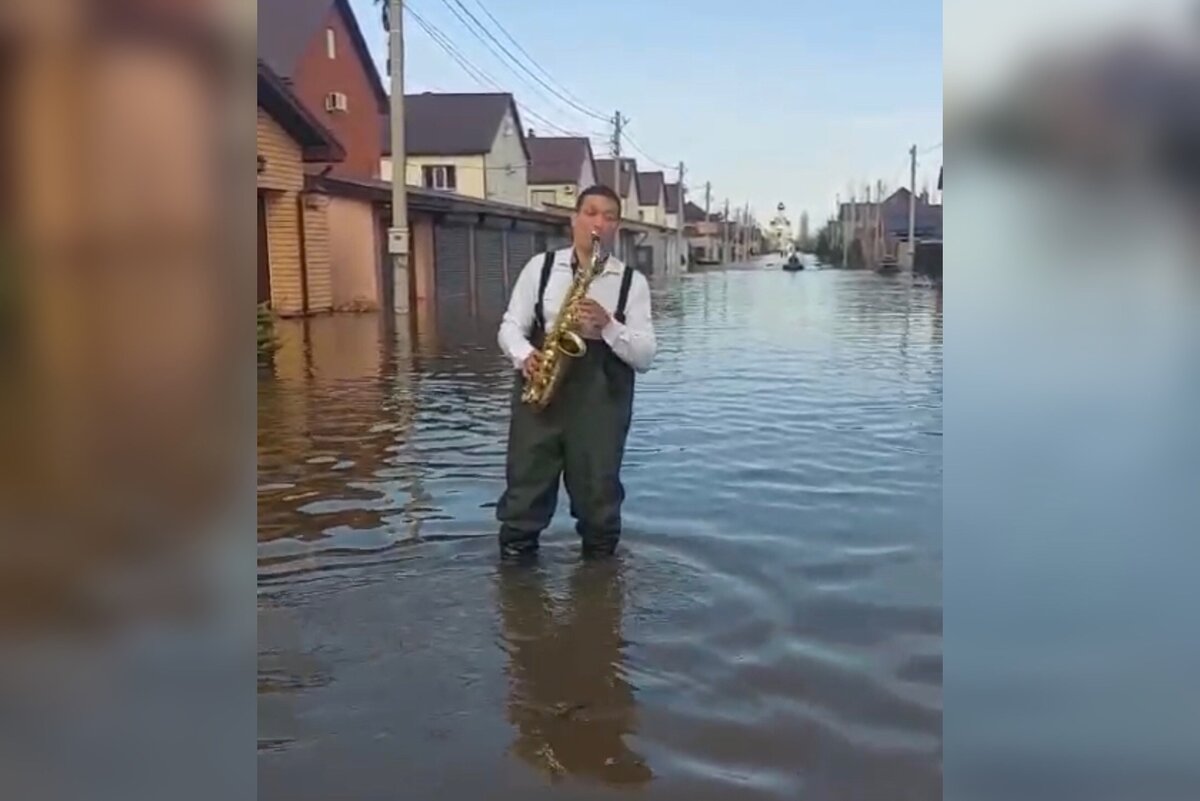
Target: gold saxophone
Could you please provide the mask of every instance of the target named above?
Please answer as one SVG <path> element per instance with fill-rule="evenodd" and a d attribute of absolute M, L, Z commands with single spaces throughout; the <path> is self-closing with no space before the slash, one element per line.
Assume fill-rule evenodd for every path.
<path fill-rule="evenodd" d="M 607 258 L 607 254 L 602 254 L 599 236 L 594 231 L 591 236 L 592 244 L 592 262 L 588 268 L 579 267 L 574 276 L 572 284 L 557 315 L 554 325 L 547 335 L 540 351 L 537 369 L 527 382 L 522 393 L 522 401 L 540 411 L 546 408 L 552 400 L 569 364 L 565 357 L 572 359 L 581 357 L 586 353 L 587 347 L 585 340 L 578 332 L 578 304 L 586 295 L 591 283 L 600 272 Z"/>

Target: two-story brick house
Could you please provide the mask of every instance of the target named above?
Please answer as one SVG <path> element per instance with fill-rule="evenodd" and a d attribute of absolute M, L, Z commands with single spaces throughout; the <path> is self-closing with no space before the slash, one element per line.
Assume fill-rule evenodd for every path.
<path fill-rule="evenodd" d="M 309 165 L 337 165 L 345 156 L 343 148 L 320 120 L 261 59 L 258 64 L 256 143 L 257 159 L 257 223 L 258 229 L 257 300 L 283 316 L 331 310 L 333 303 L 327 196 L 306 191 L 305 168 Z"/>
<path fill-rule="evenodd" d="M 371 58 L 362 32 L 348 0 L 258 0 L 258 56 L 289 84 L 292 90 L 335 136 L 345 149 L 347 157 L 330 171 L 332 175 L 362 178 L 379 178 L 380 148 L 379 121 L 388 111 L 388 97 L 379 74 Z"/>
<path fill-rule="evenodd" d="M 351 180 L 378 180 L 381 154 L 379 126 L 388 108 L 388 98 L 356 17 L 347 0 L 258 0 L 258 54 L 317 120 L 334 134 L 346 153 L 341 161 L 331 165 L 308 165 L 305 170 L 311 183 L 318 173 Z M 387 301 L 382 295 L 385 244 L 389 213 L 385 204 L 357 197 L 327 196 L 332 310 L 370 310 Z"/>

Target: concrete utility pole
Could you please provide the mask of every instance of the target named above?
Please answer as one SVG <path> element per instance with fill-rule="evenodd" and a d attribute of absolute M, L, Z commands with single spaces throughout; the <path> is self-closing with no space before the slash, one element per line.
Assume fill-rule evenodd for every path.
<path fill-rule="evenodd" d="M 844 267 L 851 267 L 850 255 L 853 244 L 857 240 L 858 210 L 857 195 L 851 184 L 850 201 L 849 199 L 850 207 L 848 211 L 849 225 L 849 239 L 845 244 L 843 259 Z"/>
<path fill-rule="evenodd" d="M 625 121 L 618 109 L 614 114 L 613 121 L 613 134 L 611 142 L 613 157 L 613 182 L 612 187 L 619 197 L 622 196 L 620 179 L 622 171 L 621 158 L 621 144 L 622 128 Z M 620 236 L 618 233 L 617 241 L 613 243 L 613 253 L 619 259 L 625 259 L 621 246 Z"/>
<path fill-rule="evenodd" d="M 678 262 L 679 258 L 684 255 L 683 220 L 684 188 L 685 166 L 681 160 L 678 166 L 678 198 L 680 207 L 679 210 L 679 225 L 677 229 L 677 264 L 671 265 L 670 272 L 674 272 L 675 268 L 679 266 Z"/>
<path fill-rule="evenodd" d="M 837 240 L 844 255 L 845 246 L 845 222 L 842 218 L 842 206 L 840 198 L 840 192 L 835 195 L 835 218 L 837 221 Z M 831 247 L 833 242 L 829 242 Z"/>
<path fill-rule="evenodd" d="M 708 222 L 710 217 L 711 187 L 711 183 L 709 180 L 705 185 L 705 221 Z"/>
<path fill-rule="evenodd" d="M 743 261 L 749 260 L 750 248 L 752 243 L 751 228 L 752 223 L 749 203 L 746 201 L 744 214 L 743 218 L 744 222 L 743 229 Z"/>
<path fill-rule="evenodd" d="M 622 128 L 625 121 L 618 109 L 614 114 L 612 122 L 613 126 L 613 133 L 611 141 L 612 152 L 614 164 L 613 171 L 613 185 L 614 191 L 620 192 L 620 178 L 621 144 Z"/>
<path fill-rule="evenodd" d="M 409 310 L 410 280 L 409 275 L 409 228 L 407 216 L 405 119 L 404 110 L 404 52 L 403 29 L 403 0 L 388 0 L 390 92 L 392 187 L 392 222 L 389 230 L 388 247 L 392 260 L 393 292 L 393 313 L 407 314 Z"/>
<path fill-rule="evenodd" d="M 915 144 L 910 147 L 910 193 L 908 227 L 908 242 L 909 258 L 906 266 L 911 270 L 915 268 L 915 218 L 916 198 L 915 194 L 916 188 L 916 166 L 917 148 Z"/>
<path fill-rule="evenodd" d="M 881 263 L 886 250 L 886 246 L 883 211 L 883 204 L 885 197 L 885 188 L 882 181 L 877 181 L 876 186 L 877 187 L 876 194 L 878 203 L 877 208 L 877 222 L 876 227 L 877 249 L 876 261 L 877 265 Z"/>
<path fill-rule="evenodd" d="M 864 260 L 869 267 L 874 267 L 873 233 L 872 226 L 874 215 L 874 209 L 872 203 L 872 193 L 870 183 L 864 184 L 866 203 L 864 222 Z"/>
<path fill-rule="evenodd" d="M 722 239 L 722 248 L 721 259 L 722 263 L 728 263 L 730 260 L 730 240 L 729 219 L 730 211 L 728 198 L 726 198 L 724 205 L 723 223 L 722 230 L 723 234 Z"/>

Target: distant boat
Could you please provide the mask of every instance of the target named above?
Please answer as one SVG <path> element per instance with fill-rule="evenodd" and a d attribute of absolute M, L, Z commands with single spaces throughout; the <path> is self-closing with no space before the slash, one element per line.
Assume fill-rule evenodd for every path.
<path fill-rule="evenodd" d="M 783 265 L 782 269 L 786 271 L 799 271 L 804 269 L 804 264 L 797 254 L 793 253 Z"/>

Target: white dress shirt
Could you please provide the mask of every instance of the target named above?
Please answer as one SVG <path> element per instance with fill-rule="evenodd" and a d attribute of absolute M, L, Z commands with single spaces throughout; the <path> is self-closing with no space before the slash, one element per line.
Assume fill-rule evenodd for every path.
<path fill-rule="evenodd" d="M 613 317 L 601 332 L 601 336 L 617 356 L 639 372 L 647 372 L 656 353 L 656 340 L 651 318 L 651 302 L 649 285 L 645 275 L 634 269 L 625 310 L 625 322 L 621 323 Z M 543 263 L 545 253 L 539 253 L 526 263 L 517 279 L 499 330 L 498 339 L 501 349 L 519 371 L 530 353 L 535 350 L 529 339 L 533 326 Z M 543 313 L 546 331 L 550 332 L 572 280 L 572 247 L 556 250 L 550 277 L 543 298 Z M 587 294 L 614 316 L 616 312 L 625 265 L 610 255 L 601 274 L 593 279 Z"/>

